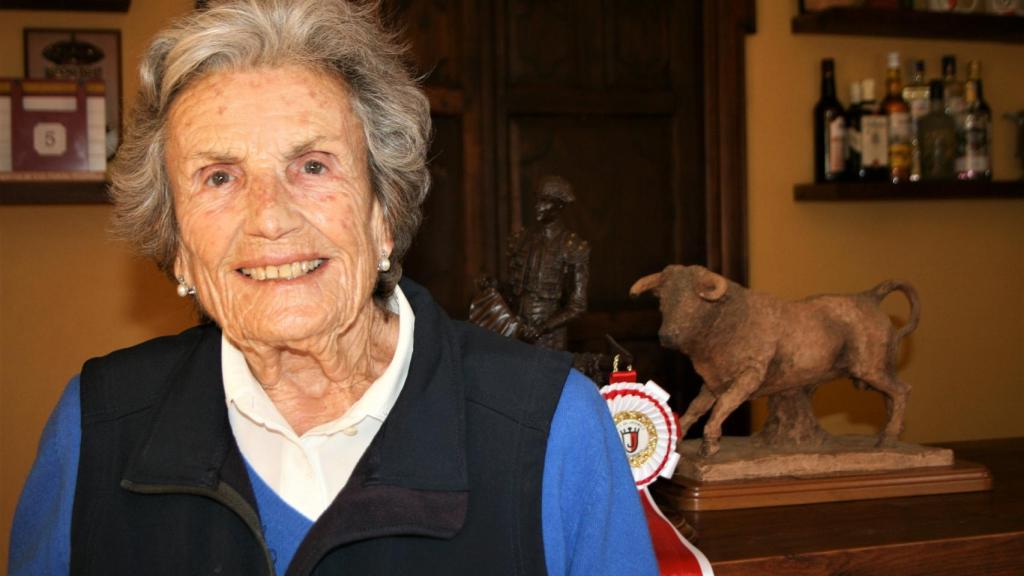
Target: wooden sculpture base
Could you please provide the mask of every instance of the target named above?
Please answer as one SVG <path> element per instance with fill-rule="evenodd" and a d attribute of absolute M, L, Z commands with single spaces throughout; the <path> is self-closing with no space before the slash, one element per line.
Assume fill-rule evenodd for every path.
<path fill-rule="evenodd" d="M 681 444 L 682 459 L 671 482 L 658 482 L 654 487 L 660 499 L 678 510 L 697 511 L 760 507 L 990 490 L 992 485 L 991 475 L 983 465 L 954 460 L 952 451 L 903 443 L 881 449 L 873 447 L 873 439 L 866 437 L 838 437 L 813 450 L 777 450 L 757 445 L 749 438 L 723 438 L 721 451 L 711 459 L 701 461 L 695 457 L 699 440 L 687 441 Z"/>

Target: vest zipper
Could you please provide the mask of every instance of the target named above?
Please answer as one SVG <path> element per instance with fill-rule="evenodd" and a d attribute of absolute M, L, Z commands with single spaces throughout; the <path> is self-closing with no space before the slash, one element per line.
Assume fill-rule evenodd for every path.
<path fill-rule="evenodd" d="M 263 552 L 268 575 L 272 576 L 276 574 L 273 560 L 263 534 L 262 527 L 258 515 L 243 497 L 230 486 L 223 482 L 219 482 L 216 490 L 200 487 L 165 484 L 138 484 L 123 478 L 120 484 L 123 489 L 142 494 L 187 494 L 207 497 L 222 504 L 237 514 L 247 526 L 256 538 Z"/>

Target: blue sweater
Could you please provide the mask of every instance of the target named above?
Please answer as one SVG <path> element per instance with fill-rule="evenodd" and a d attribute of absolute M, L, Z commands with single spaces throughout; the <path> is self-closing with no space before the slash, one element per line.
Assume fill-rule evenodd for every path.
<path fill-rule="evenodd" d="M 658 571 L 645 520 L 621 444 L 605 404 L 592 383 L 576 371 L 571 371 L 555 411 L 548 440 L 542 488 L 542 525 L 547 569 L 550 575 L 657 575 Z M 67 574 L 69 569 L 71 520 L 81 438 L 78 376 L 70 381 L 43 432 L 36 460 L 18 503 L 10 541 L 9 575 Z M 267 543 L 273 552 L 276 571 L 282 575 L 311 524 L 282 500 L 249 468 Z"/>

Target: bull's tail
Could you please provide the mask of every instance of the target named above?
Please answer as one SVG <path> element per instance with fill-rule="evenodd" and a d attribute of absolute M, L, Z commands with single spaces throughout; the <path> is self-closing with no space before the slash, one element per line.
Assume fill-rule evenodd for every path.
<path fill-rule="evenodd" d="M 905 282 L 894 280 L 888 280 L 879 284 L 868 292 L 880 303 L 888 294 L 894 291 L 901 291 L 906 297 L 910 305 L 910 310 L 909 317 L 906 323 L 895 332 L 894 343 L 898 343 L 902 338 L 914 330 L 918 324 L 920 312 L 920 305 L 917 293 L 913 286 Z"/>

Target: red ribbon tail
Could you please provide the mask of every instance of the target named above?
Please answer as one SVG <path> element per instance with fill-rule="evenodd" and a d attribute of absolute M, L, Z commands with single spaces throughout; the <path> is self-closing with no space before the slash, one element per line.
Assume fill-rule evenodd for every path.
<path fill-rule="evenodd" d="M 713 576 L 713 571 L 710 563 L 702 553 L 682 536 L 665 516 L 660 511 L 646 487 L 639 491 L 658 563 L 660 574 L 664 576 Z"/>

